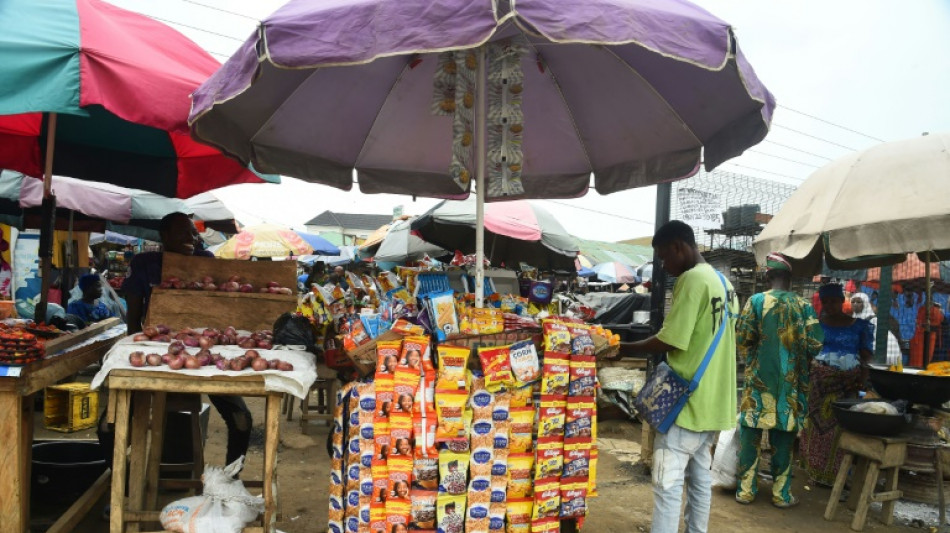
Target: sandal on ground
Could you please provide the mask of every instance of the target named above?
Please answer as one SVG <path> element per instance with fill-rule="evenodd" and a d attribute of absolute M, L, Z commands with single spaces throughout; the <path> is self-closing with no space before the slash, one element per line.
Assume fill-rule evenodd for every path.
<path fill-rule="evenodd" d="M 797 506 L 800 502 L 796 497 L 792 496 L 788 501 L 773 502 L 773 505 L 778 508 L 783 509 L 789 508 Z"/>
<path fill-rule="evenodd" d="M 754 499 L 746 499 L 736 495 L 735 498 L 736 502 L 743 505 L 748 505 L 753 503 Z"/>

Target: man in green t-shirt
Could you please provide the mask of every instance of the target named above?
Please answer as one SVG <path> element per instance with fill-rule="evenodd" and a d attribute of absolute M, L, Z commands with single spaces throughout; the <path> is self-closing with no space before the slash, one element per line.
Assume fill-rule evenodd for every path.
<path fill-rule="evenodd" d="M 684 480 L 688 480 L 685 516 L 686 533 L 705 533 L 707 529 L 711 497 L 711 450 L 719 431 L 735 427 L 737 411 L 735 318 L 739 311 L 732 285 L 727 280 L 725 289 L 717 272 L 705 262 L 697 248 L 692 228 L 681 221 L 672 221 L 659 228 L 653 238 L 652 245 L 667 272 L 677 278 L 673 292 L 672 307 L 660 331 L 652 337 L 632 344 L 631 350 L 652 353 L 667 352 L 667 363 L 684 379 L 691 380 L 712 342 L 719 327 L 726 328 L 698 386 L 667 433 L 657 435 L 654 445 L 653 468 L 654 505 L 651 533 L 676 533 L 678 528 Z"/>

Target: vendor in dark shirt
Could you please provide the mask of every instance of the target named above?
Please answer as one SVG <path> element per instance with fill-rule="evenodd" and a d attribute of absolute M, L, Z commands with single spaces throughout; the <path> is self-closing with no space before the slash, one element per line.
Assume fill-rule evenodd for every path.
<path fill-rule="evenodd" d="M 79 280 L 78 285 L 82 293 L 81 299 L 71 301 L 67 307 L 66 313 L 79 317 L 85 324 L 89 324 L 110 318 L 115 316 L 115 313 L 99 300 L 102 295 L 102 288 L 100 276 L 93 274 L 88 274 L 82 276 Z"/>
<path fill-rule="evenodd" d="M 123 284 L 128 306 L 128 333 L 133 334 L 142 330 L 142 323 L 147 313 L 152 288 L 159 285 L 162 280 L 162 252 L 147 252 L 136 255 L 131 262 L 129 275 Z M 225 421 L 228 431 L 227 457 L 226 464 L 232 463 L 247 452 L 253 422 L 251 414 L 242 397 L 229 395 L 208 395 L 209 400 Z M 177 212 L 165 216 L 160 222 L 160 233 L 164 252 L 186 255 L 196 255 L 214 257 L 212 253 L 200 249 L 198 232 L 188 215 Z"/>

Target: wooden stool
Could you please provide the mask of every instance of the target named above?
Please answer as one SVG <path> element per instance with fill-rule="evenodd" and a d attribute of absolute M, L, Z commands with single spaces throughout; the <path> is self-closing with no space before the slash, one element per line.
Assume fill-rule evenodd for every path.
<path fill-rule="evenodd" d="M 924 451 L 924 455 L 932 452 L 932 462 L 907 460 L 903 465 L 901 469 L 922 473 L 933 473 L 935 476 L 938 499 L 938 510 L 939 514 L 938 525 L 941 532 L 947 531 L 946 520 L 946 502 L 944 490 L 943 470 L 941 458 L 941 450 L 946 449 L 945 445 L 937 443 L 930 444 L 920 443 L 912 443 L 907 446 Z M 912 454 L 913 457 L 918 454 Z"/>
<path fill-rule="evenodd" d="M 857 434 L 842 429 L 840 436 L 839 447 L 845 452 L 824 515 L 825 520 L 832 520 L 853 462 L 857 456 L 848 504 L 849 508 L 854 509 L 855 514 L 850 526 L 852 530 L 862 531 L 866 522 L 870 502 L 883 502 L 881 520 L 886 525 L 891 525 L 893 521 L 893 513 L 896 502 L 903 494 L 897 489 L 899 469 L 906 459 L 908 439 L 899 437 L 879 437 Z M 880 472 L 886 472 L 885 492 L 875 492 Z"/>
<path fill-rule="evenodd" d="M 311 387 L 306 397 L 300 401 L 300 407 L 301 411 L 300 422 L 301 432 L 306 434 L 309 426 L 309 420 L 324 420 L 327 426 L 331 426 L 334 418 L 335 399 L 337 380 L 333 378 L 329 379 L 317 379 Z M 310 403 L 312 396 L 315 396 L 315 404 Z"/>

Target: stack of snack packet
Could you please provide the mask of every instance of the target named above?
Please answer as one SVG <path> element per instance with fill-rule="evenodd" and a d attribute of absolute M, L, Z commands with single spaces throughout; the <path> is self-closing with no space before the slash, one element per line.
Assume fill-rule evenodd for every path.
<path fill-rule="evenodd" d="M 359 513 L 359 464 L 359 424 L 351 428 L 352 414 L 357 414 L 359 394 L 356 383 L 350 383 L 341 388 L 337 393 L 333 431 L 331 438 L 331 457 L 328 532 L 343 533 L 349 529 L 358 531 Z M 350 452 L 350 442 L 355 435 L 356 450 L 355 461 Z M 350 466 L 356 466 L 356 482 L 350 482 Z M 349 492 L 355 487 L 352 499 Z"/>
<path fill-rule="evenodd" d="M 437 530 L 443 533 L 462 533 L 465 529 L 470 456 L 470 445 L 468 437 L 472 413 L 467 407 L 469 397 L 470 383 L 467 373 L 468 360 L 471 352 L 469 348 L 442 344 L 437 347 L 438 371 L 435 386 L 435 400 L 437 415 L 436 440 L 441 447 L 438 456 L 438 465 L 440 477 L 437 501 Z"/>
<path fill-rule="evenodd" d="M 572 334 L 572 344 L 567 404 L 567 414 L 565 430 L 565 461 L 563 475 L 561 481 L 561 517 L 581 520 L 587 515 L 587 499 L 593 495 L 594 463 L 596 459 L 595 433 L 596 429 L 596 360 L 594 354 L 594 343 L 591 337 L 589 327 L 582 324 L 568 324 Z"/>

